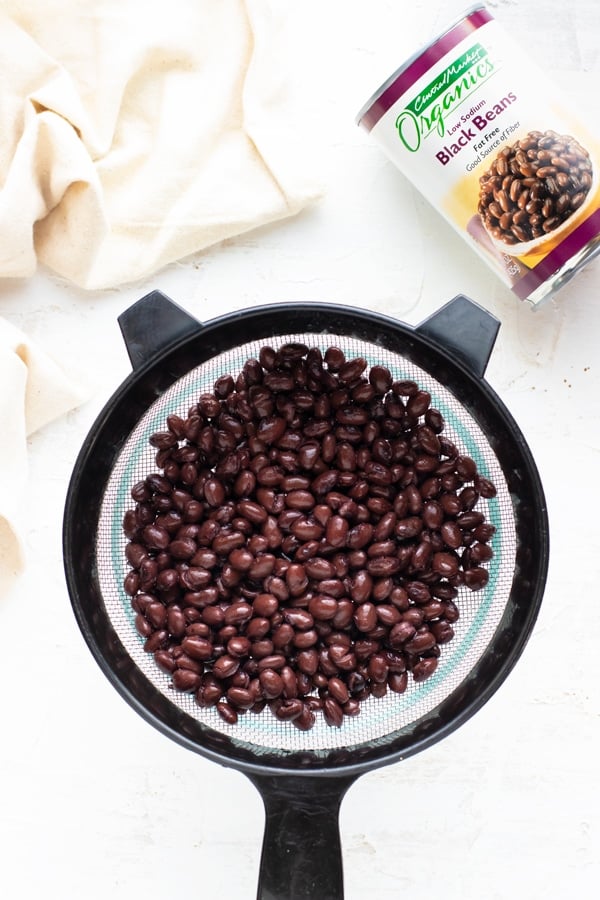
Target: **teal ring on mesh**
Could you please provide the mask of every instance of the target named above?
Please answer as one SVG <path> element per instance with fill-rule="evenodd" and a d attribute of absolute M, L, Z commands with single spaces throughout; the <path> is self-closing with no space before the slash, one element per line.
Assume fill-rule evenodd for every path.
<path fill-rule="evenodd" d="M 144 640 L 135 630 L 135 613 L 123 586 L 126 573 L 126 561 L 122 548 L 123 542 L 122 517 L 133 482 L 133 474 L 141 454 L 147 449 L 150 435 L 163 427 L 166 416 L 160 397 L 154 403 L 158 407 L 153 416 L 148 417 L 144 429 L 138 436 L 135 448 L 124 467 L 116 492 L 111 528 L 111 551 L 118 578 L 118 592 L 123 611 L 131 627 L 136 633 L 139 643 L 143 644 Z M 495 553 L 488 565 L 489 579 L 487 585 L 482 589 L 480 602 L 467 631 L 448 657 L 442 652 L 440 664 L 432 676 L 418 685 L 418 690 L 397 696 L 397 709 L 408 709 L 425 698 L 433 691 L 451 674 L 469 652 L 488 613 L 493 599 L 500 567 L 499 556 Z M 447 426 L 460 438 L 460 450 L 476 460 L 479 473 L 486 477 L 490 474 L 483 465 L 477 442 L 461 420 L 440 396 L 432 392 L 433 405 L 441 412 Z M 498 532 L 500 521 L 499 505 L 495 498 L 487 499 L 488 519 Z M 254 717 L 253 730 L 256 734 L 272 732 L 272 725 L 267 721 L 261 721 L 261 717 Z M 202 387 L 203 378 L 196 380 L 191 379 L 186 391 L 181 398 L 182 403 Z M 373 722 L 380 722 L 386 718 L 386 710 L 382 709 L 380 717 L 370 712 Z M 396 370 L 397 378 L 413 377 L 412 373 Z M 375 364 L 372 356 L 368 361 L 370 366 Z M 178 382 L 174 382 L 169 391 L 173 390 Z"/>

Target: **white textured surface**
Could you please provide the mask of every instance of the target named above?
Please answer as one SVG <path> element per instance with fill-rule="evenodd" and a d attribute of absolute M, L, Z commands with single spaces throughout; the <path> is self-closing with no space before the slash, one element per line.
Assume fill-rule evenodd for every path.
<path fill-rule="evenodd" d="M 347 899 L 544 900 L 595 896 L 600 877 L 600 815 L 598 767 L 600 748 L 600 617 L 597 594 L 598 523 L 600 263 L 594 262 L 552 301 L 535 313 L 519 303 L 391 166 L 353 122 L 357 109 L 394 67 L 463 9 L 464 4 L 417 0 L 413 3 L 304 0 L 289 5 L 297 18 L 298 46 L 293 63 L 306 98 L 306 120 L 298 123 L 298 140 L 309 139 L 326 190 L 323 202 L 297 219 L 233 240 L 161 272 L 147 282 L 101 293 L 82 294 L 41 271 L 33 280 L 0 283 L 0 314 L 27 332 L 90 385 L 91 401 L 30 440 L 30 486 L 23 503 L 22 526 L 28 561 L 26 573 L 0 610 L 2 710 L 0 750 L 0 844 L 2 896 L 14 900 L 43 896 L 90 900 L 209 896 L 248 900 L 254 897 L 263 825 L 262 801 L 245 777 L 182 749 L 150 728 L 126 706 L 102 675 L 80 637 L 67 597 L 61 558 L 62 505 L 75 456 L 96 414 L 130 369 L 115 319 L 131 302 L 156 287 L 203 320 L 225 311 L 280 300 L 324 300 L 370 307 L 415 324 L 456 293 L 466 293 L 500 318 L 503 325 L 486 376 L 521 425 L 541 471 L 551 518 L 551 561 L 548 585 L 537 626 L 520 662 L 494 698 L 458 732 L 420 755 L 362 777 L 345 798 L 341 819 Z M 595 0 L 576 0 L 566 7 L 555 0 L 498 0 L 489 6 L 585 110 L 596 110 L 600 65 L 600 21 Z"/>

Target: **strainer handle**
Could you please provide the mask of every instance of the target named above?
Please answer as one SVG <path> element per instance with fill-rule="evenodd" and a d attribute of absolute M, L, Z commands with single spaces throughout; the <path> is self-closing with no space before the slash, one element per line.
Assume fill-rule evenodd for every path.
<path fill-rule="evenodd" d="M 260 867 L 257 900 L 343 900 L 343 869 L 338 817 L 340 805 L 344 795 L 354 780 L 354 776 L 336 777 L 297 776 L 250 774 L 250 778 L 261 794 L 265 808 L 265 829 Z"/>
<path fill-rule="evenodd" d="M 138 369 L 175 342 L 202 329 L 201 323 L 160 291 L 155 290 L 140 299 L 122 313 L 117 319 L 133 370 Z"/>
<path fill-rule="evenodd" d="M 459 357 L 472 371 L 477 377 L 483 377 L 500 327 L 500 322 L 496 317 L 464 295 L 458 295 L 414 328 L 417 333 L 434 340 L 446 350 Z"/>

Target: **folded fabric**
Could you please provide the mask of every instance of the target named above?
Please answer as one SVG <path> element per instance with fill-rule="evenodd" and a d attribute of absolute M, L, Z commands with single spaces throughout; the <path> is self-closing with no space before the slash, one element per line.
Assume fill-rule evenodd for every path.
<path fill-rule="evenodd" d="M 10 323 L 0 317 L 0 418 L 3 434 L 0 444 L 0 599 L 5 596 L 23 566 L 23 553 L 18 519 L 27 475 L 27 437 L 80 402 L 84 396 L 54 361 Z"/>
<path fill-rule="evenodd" d="M 38 261 L 78 285 L 90 289 L 107 288 L 147 276 L 163 266 L 224 239 L 296 213 L 318 195 L 299 134 L 292 73 L 286 70 L 286 46 L 293 37 L 286 15 L 288 4 L 279 0 L 127 0 L 52 0 L 4 0 L 0 17 L 0 52 L 3 60 L 0 105 L 0 276 L 24 277 L 32 274 Z"/>

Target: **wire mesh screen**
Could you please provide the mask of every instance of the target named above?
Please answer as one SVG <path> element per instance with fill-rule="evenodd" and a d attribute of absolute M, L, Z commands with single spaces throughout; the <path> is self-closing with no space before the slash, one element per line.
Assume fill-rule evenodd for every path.
<path fill-rule="evenodd" d="M 509 601 L 515 568 L 516 536 L 513 506 L 500 462 L 483 431 L 450 390 L 414 363 L 376 344 L 341 335 L 300 333 L 270 336 L 238 346 L 207 361 L 178 379 L 151 405 L 123 445 L 110 476 L 102 502 L 96 546 L 98 579 L 108 616 L 118 636 L 136 665 L 162 694 L 188 716 L 250 748 L 256 753 L 282 753 L 350 748 L 376 741 L 410 725 L 442 703 L 471 671 L 489 645 Z M 389 692 L 382 698 L 371 697 L 361 703 L 360 716 L 345 716 L 341 727 L 330 727 L 320 715 L 310 731 L 302 731 L 276 717 L 267 706 L 261 714 L 243 714 L 235 725 L 226 724 L 214 708 L 201 708 L 192 695 L 174 690 L 169 675 L 159 669 L 151 653 L 146 653 L 134 623 L 135 614 L 122 584 L 129 568 L 125 556 L 126 538 L 122 530 L 123 515 L 132 505 L 131 486 L 156 469 L 154 448 L 147 441 L 152 433 L 164 429 L 167 416 L 174 413 L 183 417 L 202 392 L 210 391 L 219 375 L 239 373 L 248 358 L 257 358 L 264 343 L 276 348 L 297 341 L 325 351 L 332 344 L 342 349 L 348 359 L 362 355 L 370 365 L 387 366 L 395 380 L 412 380 L 431 394 L 431 403 L 445 418 L 444 435 L 476 462 L 479 473 L 493 481 L 498 491 L 494 499 L 480 499 L 477 507 L 497 530 L 491 542 L 494 554 L 488 564 L 489 582 L 479 592 L 460 587 L 456 603 L 460 611 L 453 640 L 443 645 L 435 674 L 421 683 L 410 682 L 404 694 Z"/>

